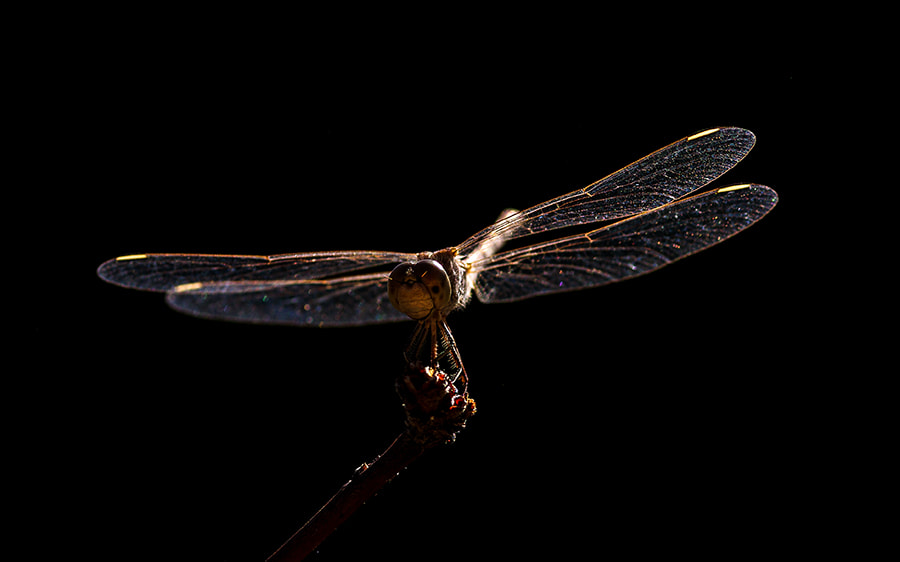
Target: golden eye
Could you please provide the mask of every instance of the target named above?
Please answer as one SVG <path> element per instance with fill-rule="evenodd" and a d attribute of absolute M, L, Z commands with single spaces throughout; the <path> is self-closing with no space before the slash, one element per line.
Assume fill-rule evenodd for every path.
<path fill-rule="evenodd" d="M 444 308 L 450 304 L 451 292 L 449 277 L 443 267 L 435 260 L 426 259 L 418 261 L 413 267 L 413 272 L 432 295 L 433 304 L 437 308 Z"/>
<path fill-rule="evenodd" d="M 390 274 L 388 284 L 388 296 L 393 306 L 413 319 L 418 320 L 424 319 L 435 310 L 443 309 L 450 304 L 451 292 L 449 277 L 443 267 L 434 260 L 426 259 L 413 263 L 404 263 L 397 266 Z"/>

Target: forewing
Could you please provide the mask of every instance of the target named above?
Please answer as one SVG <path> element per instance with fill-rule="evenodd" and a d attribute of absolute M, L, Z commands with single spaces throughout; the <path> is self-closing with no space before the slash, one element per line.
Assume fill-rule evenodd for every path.
<path fill-rule="evenodd" d="M 566 194 L 537 205 L 501 220 L 474 235 L 457 247 L 464 258 L 497 237 L 505 241 L 555 229 L 617 219 L 643 212 L 672 202 L 712 182 L 730 169 L 749 153 L 755 142 L 755 136 L 749 131 L 738 128 L 720 128 L 704 131 L 677 141 L 584 188 Z"/>
<path fill-rule="evenodd" d="M 99 276 L 109 282 L 129 288 L 168 293 L 167 300 L 173 308 L 196 316 L 244 322 L 321 326 L 359 325 L 403 320 L 408 318 L 394 309 L 387 298 L 388 266 L 415 258 L 414 254 L 387 252 L 322 252 L 269 256 L 182 254 L 146 254 L 120 257 L 102 264 L 98 270 Z M 351 275 L 346 274 L 381 267 L 382 271 Z"/>
<path fill-rule="evenodd" d="M 508 302 L 542 294 L 593 287 L 643 274 L 722 241 L 757 221 L 776 205 L 778 195 L 768 187 L 756 185 L 743 185 L 715 190 L 677 201 L 593 231 L 499 254 L 472 264 L 475 294 L 483 302 Z"/>
<path fill-rule="evenodd" d="M 103 263 L 98 269 L 98 275 L 106 281 L 124 287 L 142 290 L 166 292 L 185 284 L 231 281 L 278 281 L 323 279 L 365 269 L 415 259 L 415 254 L 367 251 L 349 251 L 288 254 L 270 256 L 191 254 L 143 254 L 120 257 Z"/>

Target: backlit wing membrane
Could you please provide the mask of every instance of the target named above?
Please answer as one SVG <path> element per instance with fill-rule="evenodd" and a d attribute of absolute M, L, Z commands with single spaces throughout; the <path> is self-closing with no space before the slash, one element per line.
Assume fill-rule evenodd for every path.
<path fill-rule="evenodd" d="M 389 301 L 387 291 L 388 271 L 323 280 L 217 282 L 192 285 L 183 285 L 168 293 L 167 301 L 175 309 L 205 318 L 254 323 L 286 324 L 321 327 L 328 326 L 350 326 L 409 320 L 407 316 L 394 308 Z"/>
<path fill-rule="evenodd" d="M 187 254 L 153 254 L 126 256 L 105 262 L 98 270 L 100 277 L 109 282 L 131 288 L 169 293 L 167 299 L 174 308 L 199 316 L 244 322 L 331 326 L 369 324 L 402 320 L 408 318 L 393 308 L 387 298 L 386 282 L 390 269 L 375 273 L 346 276 L 346 274 L 416 259 L 413 253 L 349 251 L 256 256 Z"/>
<path fill-rule="evenodd" d="M 482 302 L 507 302 L 543 294 L 597 286 L 646 273 L 726 239 L 755 222 L 769 211 L 777 202 L 777 194 L 766 186 L 744 185 L 714 190 L 669 204 L 593 231 L 495 255 L 473 263 L 472 272 L 475 276 L 475 293 Z"/>
<path fill-rule="evenodd" d="M 698 133 L 675 142 L 584 188 L 566 194 L 537 205 L 499 221 L 475 234 L 457 247 L 464 258 L 489 239 L 496 237 L 508 240 L 555 229 L 612 220 L 646 211 L 674 201 L 710 183 L 729 170 L 748 154 L 755 142 L 755 136 L 749 131 L 738 128 L 718 128 Z"/>
<path fill-rule="evenodd" d="M 415 258 L 415 254 L 387 252 L 346 251 L 342 252 L 317 252 L 268 256 L 185 254 L 145 254 L 120 257 L 103 263 L 98 270 L 98 275 L 108 282 L 129 288 L 151 291 L 167 292 L 181 285 L 197 283 L 232 281 L 257 281 L 321 279 L 379 266 L 394 264 Z"/>

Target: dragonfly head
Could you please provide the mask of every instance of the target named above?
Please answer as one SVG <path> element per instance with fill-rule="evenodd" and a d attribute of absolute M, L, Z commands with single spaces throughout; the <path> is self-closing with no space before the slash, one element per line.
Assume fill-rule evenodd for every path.
<path fill-rule="evenodd" d="M 388 296 L 393 306 L 398 310 L 408 315 L 411 319 L 422 320 L 426 318 L 435 310 L 441 310 L 447 307 L 451 301 L 451 285 L 449 277 L 441 264 L 431 259 L 423 259 L 413 263 L 406 262 L 396 266 L 389 276 L 388 285 Z"/>

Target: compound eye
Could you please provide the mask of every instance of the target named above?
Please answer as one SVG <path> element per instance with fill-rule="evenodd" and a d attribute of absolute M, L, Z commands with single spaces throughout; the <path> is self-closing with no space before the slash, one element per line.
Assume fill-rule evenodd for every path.
<path fill-rule="evenodd" d="M 436 309 L 441 309 L 450 304 L 450 282 L 445 270 L 439 263 L 433 260 L 421 260 L 415 263 L 403 263 L 397 266 L 390 274 L 388 284 L 388 296 L 393 306 L 413 319 L 418 320 L 424 319 Z"/>
<path fill-rule="evenodd" d="M 449 277 L 443 267 L 437 261 L 428 259 L 418 261 L 413 267 L 413 271 L 420 281 L 426 288 L 430 294 L 435 308 L 442 309 L 450 304 L 451 296 L 451 287 Z"/>

